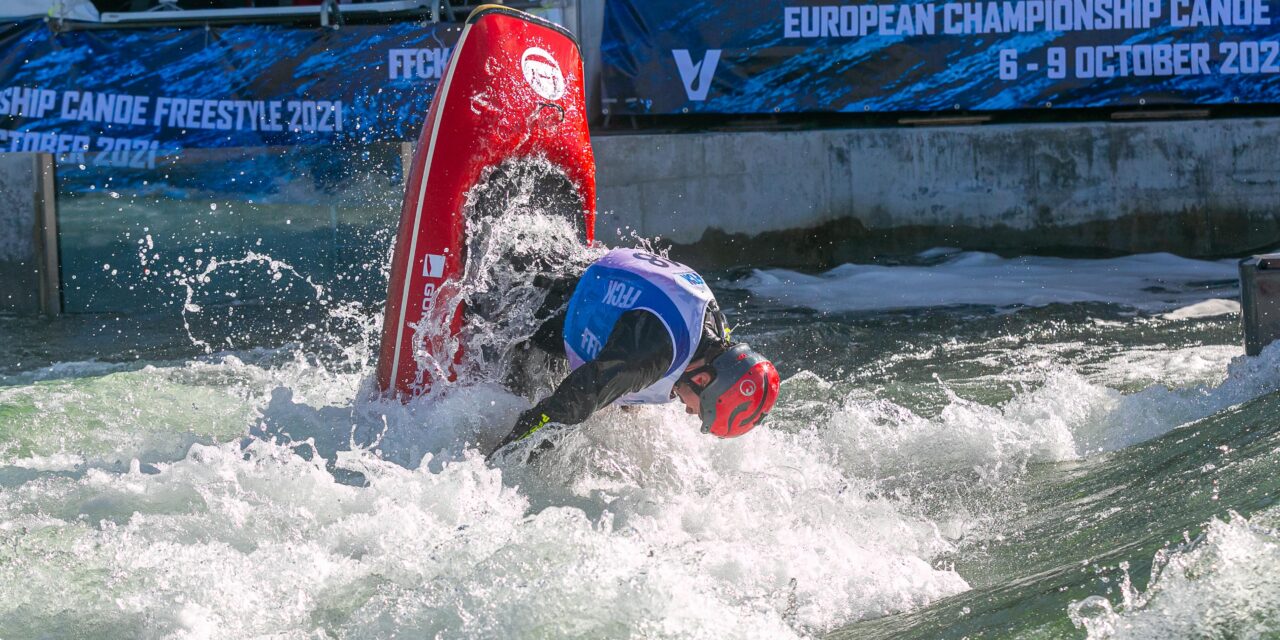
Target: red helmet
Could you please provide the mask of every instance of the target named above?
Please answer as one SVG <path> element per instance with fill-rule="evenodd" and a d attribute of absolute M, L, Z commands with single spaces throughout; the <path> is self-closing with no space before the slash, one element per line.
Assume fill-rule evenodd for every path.
<path fill-rule="evenodd" d="M 698 393 L 700 401 L 700 417 L 702 421 L 702 431 L 723 438 L 737 437 L 748 432 L 763 420 L 776 402 L 780 383 L 780 378 L 773 364 L 745 344 L 737 344 L 712 360 L 710 364 L 688 372 L 680 379 Z M 691 378 L 702 372 L 712 372 L 713 378 L 704 388 L 692 383 Z"/>

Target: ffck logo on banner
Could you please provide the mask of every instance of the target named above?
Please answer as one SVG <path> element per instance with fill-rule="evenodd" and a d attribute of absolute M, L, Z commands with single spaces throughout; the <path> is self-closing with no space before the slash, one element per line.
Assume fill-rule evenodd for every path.
<path fill-rule="evenodd" d="M 705 101 L 711 85 L 711 80 L 716 70 L 721 53 L 721 49 L 708 49 L 703 59 L 695 64 L 692 60 L 688 49 L 676 49 L 671 51 L 675 60 L 689 100 L 696 101 Z M 696 81 L 697 88 L 693 87 Z"/>
<path fill-rule="evenodd" d="M 524 78 L 537 94 L 548 101 L 555 101 L 561 98 L 565 92 L 565 80 L 559 65 L 550 53 L 538 47 L 531 47 L 522 54 L 521 61 L 521 66 Z"/>

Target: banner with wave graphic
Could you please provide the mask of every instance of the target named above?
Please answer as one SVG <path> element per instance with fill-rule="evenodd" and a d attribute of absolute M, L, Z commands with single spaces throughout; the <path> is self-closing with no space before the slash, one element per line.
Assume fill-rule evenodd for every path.
<path fill-rule="evenodd" d="M 415 139 L 460 30 L 457 25 L 413 23 L 345 26 L 339 29 L 269 25 L 56 31 L 41 20 L 0 23 L 0 151 L 38 151 L 136 156 L 144 164 L 158 150 L 402 141 Z"/>
<path fill-rule="evenodd" d="M 702 1 L 676 0 L 608 0 L 602 41 L 604 108 L 610 114 L 861 112 L 921 112 L 1137 106 L 1164 104 L 1247 104 L 1280 102 L 1280 0 L 905 0 L 898 2 L 771 0 Z"/>

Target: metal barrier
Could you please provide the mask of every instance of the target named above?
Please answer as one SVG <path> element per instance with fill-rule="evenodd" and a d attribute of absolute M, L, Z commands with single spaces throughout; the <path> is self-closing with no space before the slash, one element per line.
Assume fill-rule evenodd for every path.
<path fill-rule="evenodd" d="M 1280 254 L 1254 255 L 1239 262 L 1242 310 L 1241 315 L 1243 325 L 1246 354 L 1255 357 L 1268 345 L 1280 337 Z"/>

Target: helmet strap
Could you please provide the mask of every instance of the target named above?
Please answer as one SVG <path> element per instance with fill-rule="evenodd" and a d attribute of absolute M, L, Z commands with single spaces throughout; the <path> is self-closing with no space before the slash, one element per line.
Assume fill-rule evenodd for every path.
<path fill-rule="evenodd" d="M 685 384 L 700 397 L 706 389 L 706 385 L 701 385 L 694 382 L 694 378 L 704 372 L 712 375 L 712 380 L 714 380 L 715 374 L 715 369 L 709 364 L 705 364 L 701 366 L 687 371 L 678 379 L 677 384 Z"/>

